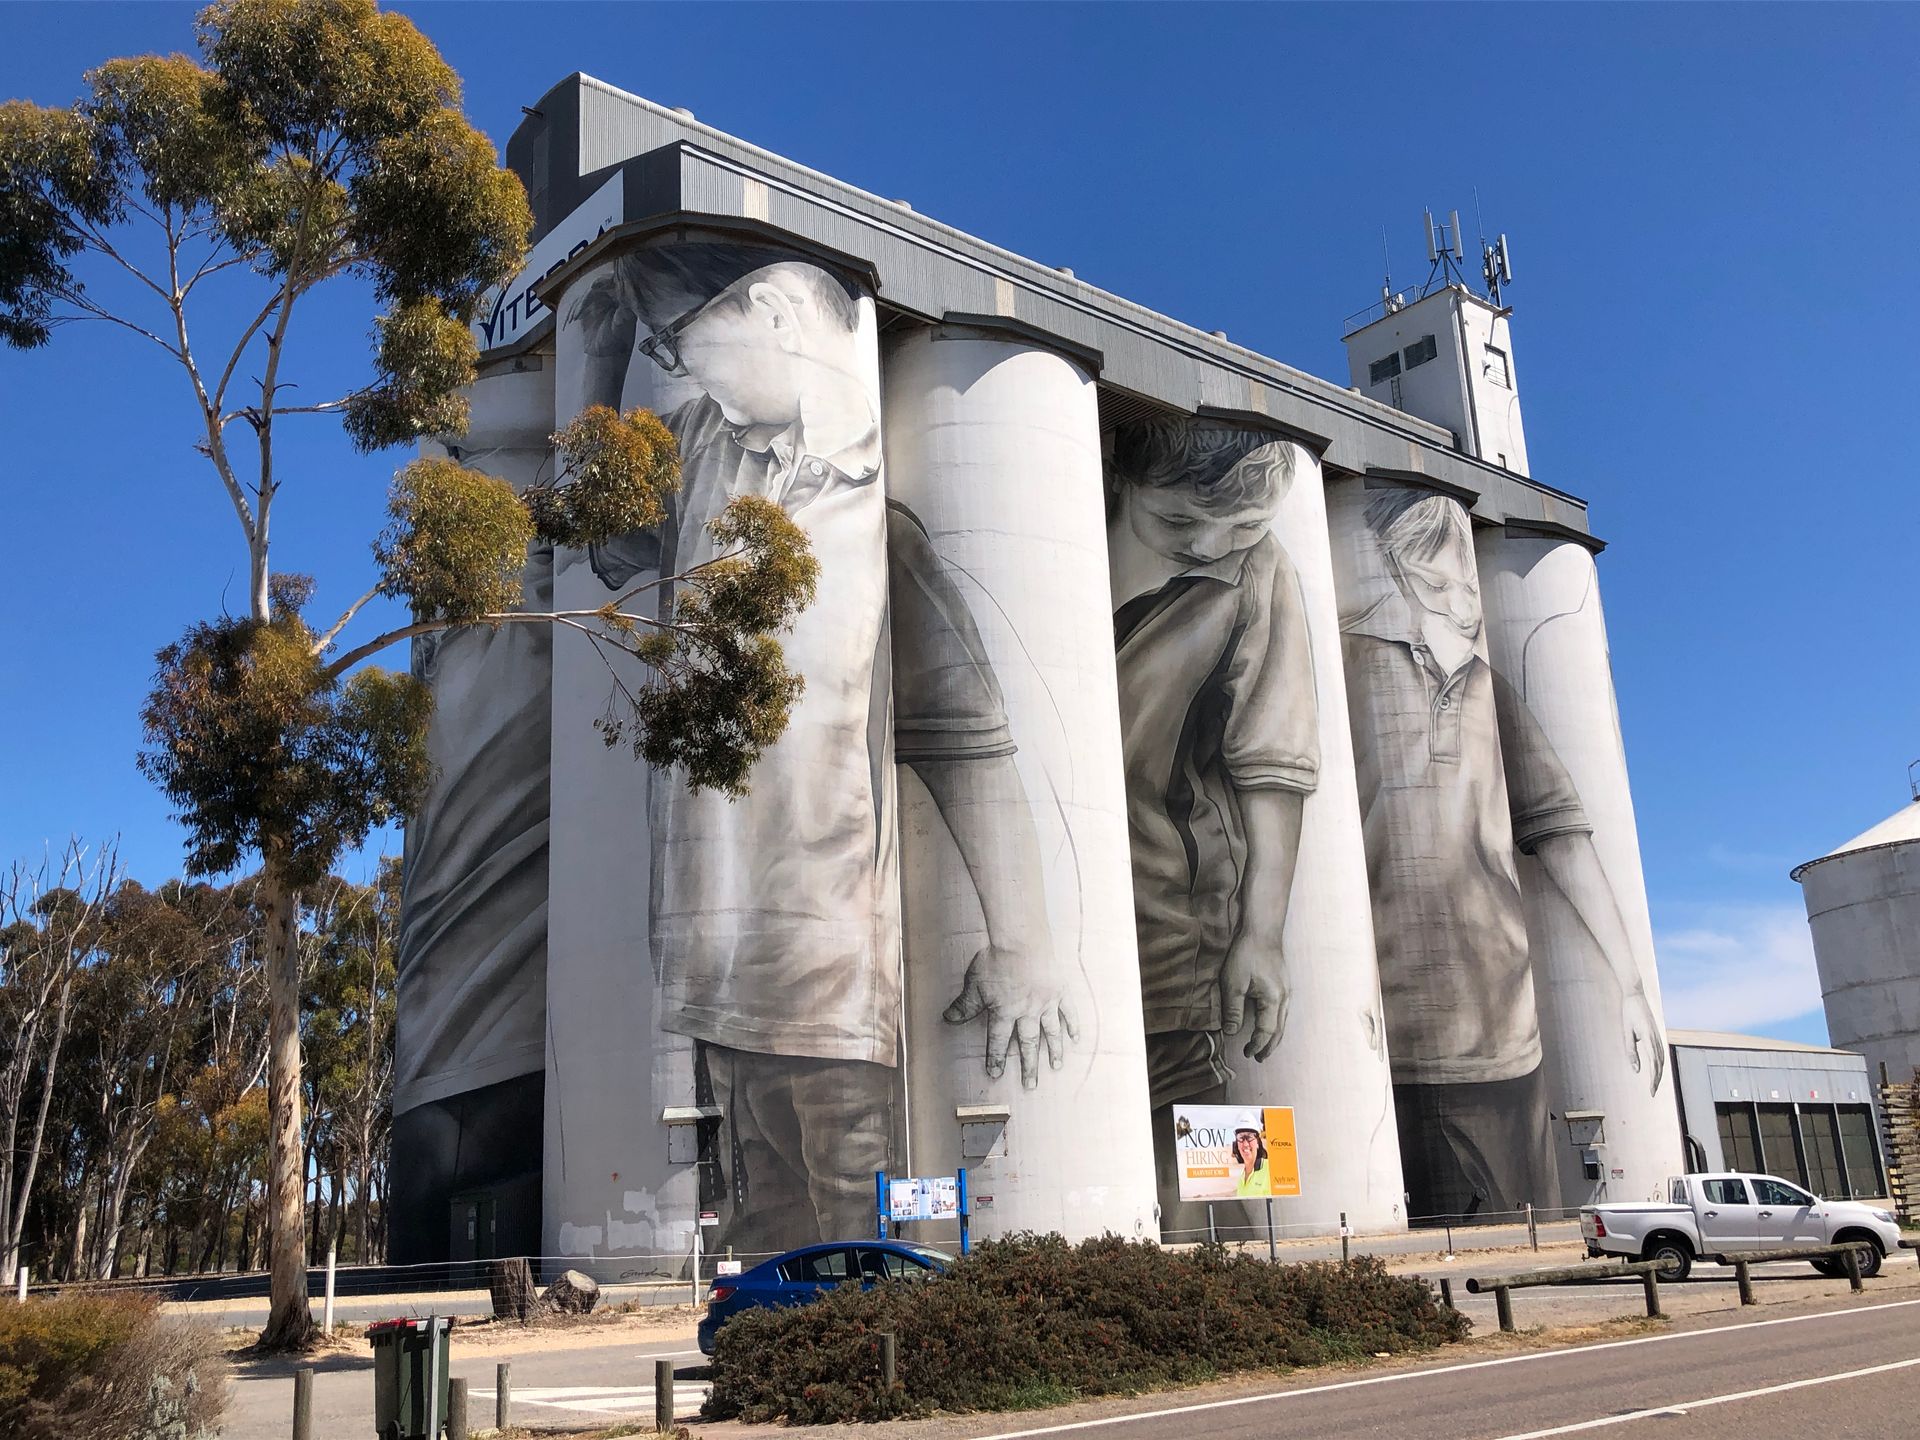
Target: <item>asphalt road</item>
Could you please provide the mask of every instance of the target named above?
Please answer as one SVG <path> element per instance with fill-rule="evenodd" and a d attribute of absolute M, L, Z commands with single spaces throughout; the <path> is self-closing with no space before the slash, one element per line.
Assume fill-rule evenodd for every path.
<path fill-rule="evenodd" d="M 512 1423 L 535 1428 L 579 1428 L 638 1420 L 650 1427 L 654 1409 L 653 1373 L 656 1359 L 673 1358 L 681 1369 L 706 1363 L 687 1338 L 676 1338 L 653 1343 L 586 1346 L 496 1357 L 481 1352 L 462 1357 L 456 1344 L 451 1374 L 468 1381 L 470 1422 L 474 1430 L 493 1426 L 497 1362 L 505 1358 L 511 1366 Z M 371 1355 L 330 1356 L 314 1363 L 313 1433 L 316 1440 L 347 1440 L 373 1436 Z M 227 1440 L 284 1440 L 291 1434 L 292 1382 L 286 1361 L 244 1362 L 236 1368 L 223 1433 Z M 690 1381 L 676 1387 L 676 1409 L 683 1420 L 697 1412 L 705 1390 Z"/>
<path fill-rule="evenodd" d="M 1306 1373 L 1285 1384 L 1258 1383 L 1096 1405 L 1025 1416 L 982 1417 L 887 1427 L 896 1440 L 1032 1440 L 1055 1435 L 1080 1440 L 1161 1440 L 1169 1434 L 1240 1440 L 1307 1434 L 1317 1440 L 1533 1440 L 1606 1431 L 1622 1440 L 1742 1440 L 1783 1435 L 1831 1440 L 1911 1440 L 1920 1427 L 1920 1299 L 1870 1294 L 1855 1300 L 1838 1296 L 1792 1305 L 1691 1317 L 1672 1330 L 1573 1348 L 1488 1354 L 1484 1349 L 1451 1350 L 1420 1364 L 1331 1379 Z M 537 1430 L 652 1421 L 654 1360 L 670 1356 L 684 1370 L 703 1363 L 683 1338 L 558 1350 L 512 1356 L 513 1422 Z M 353 1355 L 321 1362 L 315 1388 L 315 1440 L 371 1435 L 371 1362 Z M 244 1367 L 237 1376 L 225 1432 L 230 1440 L 282 1440 L 289 1432 L 292 1386 L 283 1363 Z M 496 1358 L 480 1353 L 454 1362 L 454 1373 L 468 1379 L 475 1428 L 492 1424 Z M 701 1387 L 684 1379 L 676 1391 L 683 1420 L 697 1408 Z M 702 1436 L 731 1440 L 748 1427 L 694 1424 Z"/>
<path fill-rule="evenodd" d="M 1016 1440 L 1070 1434 L 1077 1440 L 1136 1440 L 1142 1436 L 1203 1435 L 1209 1440 L 1268 1440 L 1281 1435 L 1313 1436 L 1315 1440 L 1544 1440 L 1548 1437 L 1608 1432 L 1625 1440 L 1744 1440 L 1781 1435 L 1823 1440 L 1911 1440 L 1920 1424 L 1920 1300 L 1829 1304 L 1810 1313 L 1708 1326 L 1567 1349 L 1440 1363 L 1332 1382 L 1313 1382 L 1189 1404 L 1142 1405 L 1135 1413 L 1038 1425 L 975 1425 L 943 1432 L 954 1440 Z"/>

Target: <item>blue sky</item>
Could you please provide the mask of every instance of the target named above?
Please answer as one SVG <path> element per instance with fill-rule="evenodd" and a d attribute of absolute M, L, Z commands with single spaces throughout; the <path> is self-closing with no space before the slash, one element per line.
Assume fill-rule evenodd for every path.
<path fill-rule="evenodd" d="M 1671 1022 L 1825 1039 L 1793 863 L 1828 850 L 1905 801 L 1904 765 L 1920 751 L 1912 628 L 1916 377 L 1913 237 L 1920 232 L 1920 96 L 1912 82 L 1920 9 L 1890 6 L 715 6 L 420 4 L 407 9 L 465 76 L 470 114 L 498 143 L 547 87 L 581 68 L 764 146 L 1307 370 L 1344 380 L 1340 320 L 1378 296 L 1385 226 L 1400 285 L 1422 278 L 1420 212 L 1454 207 L 1513 237 L 1516 362 L 1536 477 L 1592 501 L 1618 686 Z M 0 574 L 0 861 L 66 836 L 119 834 L 134 874 L 154 881 L 178 869 L 179 835 L 132 763 L 151 655 L 193 619 L 243 600 L 245 549 L 192 439 L 182 380 L 132 337 L 78 325 L 37 354 L 0 353 L 0 408 L 8 433 L 11 562 Z M 364 589 L 391 460 L 357 458 L 318 421 L 280 463 L 295 476 L 281 503 L 275 563 L 319 575 L 323 606 Z M 191 6 L 0 6 L 0 96 L 68 102 L 84 69 L 113 54 L 191 48 Z M 309 395 L 354 372 L 370 310 L 350 296 L 309 335 Z"/>

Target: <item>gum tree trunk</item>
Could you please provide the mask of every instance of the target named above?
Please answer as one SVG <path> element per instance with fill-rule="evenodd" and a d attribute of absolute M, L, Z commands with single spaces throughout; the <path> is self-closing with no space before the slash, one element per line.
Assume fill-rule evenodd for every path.
<path fill-rule="evenodd" d="M 300 963 L 295 938 L 296 896 L 283 871 L 269 858 L 262 885 L 263 959 L 268 981 L 269 1019 L 269 1176 L 266 1206 L 268 1219 L 270 1315 L 258 1344 L 265 1349 L 300 1349 L 312 1340 L 315 1328 L 308 1305 L 302 1135 L 301 1060 L 299 1031 Z"/>

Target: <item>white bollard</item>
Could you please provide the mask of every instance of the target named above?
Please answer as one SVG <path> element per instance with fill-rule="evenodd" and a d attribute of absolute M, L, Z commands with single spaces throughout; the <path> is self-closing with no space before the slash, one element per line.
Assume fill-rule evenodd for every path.
<path fill-rule="evenodd" d="M 17 1270 L 17 1296 L 19 1303 L 23 1304 L 27 1302 L 30 1268 L 22 1264 Z"/>
<path fill-rule="evenodd" d="M 334 1329 L 334 1320 L 336 1285 L 337 1245 L 330 1245 L 328 1254 L 325 1289 L 323 1331 L 330 1339 Z"/>

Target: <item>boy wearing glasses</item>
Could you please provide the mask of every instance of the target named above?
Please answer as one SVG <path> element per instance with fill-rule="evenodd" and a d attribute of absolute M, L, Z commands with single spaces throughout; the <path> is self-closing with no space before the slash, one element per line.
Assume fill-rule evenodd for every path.
<path fill-rule="evenodd" d="M 1053 974 L 1036 839 L 1016 771 L 1000 691 L 967 607 L 916 520 L 882 499 L 874 338 L 849 287 L 823 267 L 737 245 L 691 244 L 636 252 L 567 318 L 588 327 L 589 403 L 629 406 L 690 394 L 662 416 L 679 441 L 683 476 L 667 525 L 593 550 L 592 567 L 608 587 L 624 588 L 637 573 L 680 574 L 714 556 L 707 525 L 738 494 L 771 498 L 805 528 L 821 566 L 816 600 L 782 640 L 789 665 L 807 680 L 786 734 L 760 759 L 742 799 L 694 792 L 671 780 L 653 786 L 652 951 L 662 991 L 663 1028 L 697 1041 L 696 1073 L 722 1111 L 728 1213 L 720 1242 L 752 1252 L 866 1233 L 873 1223 L 873 1173 L 890 1168 L 901 1000 L 891 775 L 884 773 L 889 699 L 899 762 L 913 765 L 942 811 L 976 887 L 989 936 L 947 1018 L 956 1025 L 984 1016 L 991 1076 L 1017 1047 L 1023 1085 L 1036 1085 L 1042 1044 L 1054 1064 L 1074 1022 Z M 886 644 L 890 574 L 895 648 Z"/>

